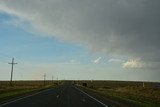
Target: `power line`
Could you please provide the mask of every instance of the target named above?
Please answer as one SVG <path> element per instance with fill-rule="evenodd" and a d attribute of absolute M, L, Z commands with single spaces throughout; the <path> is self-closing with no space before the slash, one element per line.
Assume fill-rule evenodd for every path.
<path fill-rule="evenodd" d="M 14 58 L 12 58 L 12 62 L 11 63 L 7 63 L 12 65 L 11 68 L 11 73 L 10 84 L 12 87 L 12 83 L 13 71 L 13 67 L 15 64 L 19 64 L 14 62 Z"/>

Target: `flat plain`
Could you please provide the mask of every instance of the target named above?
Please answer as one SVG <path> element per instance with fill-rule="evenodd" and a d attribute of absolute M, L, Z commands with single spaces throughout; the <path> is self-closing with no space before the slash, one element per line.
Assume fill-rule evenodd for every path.
<path fill-rule="evenodd" d="M 114 105 L 116 107 L 124 107 L 122 106 L 131 107 L 158 107 L 160 106 L 160 83 L 156 82 L 144 82 L 136 81 L 138 82 L 132 81 L 107 81 L 93 80 L 91 81 L 87 80 L 83 80 L 77 81 L 79 80 L 59 81 L 51 81 L 47 80 L 49 81 L 13 81 L 12 86 L 10 86 L 9 81 L 0 81 L 0 103 L 8 102 L 14 99 L 24 96 L 51 88 L 56 88 L 52 90 L 54 90 L 58 91 L 62 90 L 67 89 L 72 91 L 76 91 L 74 87 L 77 87 L 90 95 L 94 98 L 100 100 L 108 105 L 111 105 L 111 107 Z M 74 88 L 70 85 L 62 85 L 67 83 L 73 84 Z M 67 95 L 68 91 L 67 90 L 65 94 Z M 66 87 L 70 87 L 71 88 L 66 88 Z M 69 95 L 72 95 L 71 92 Z M 62 87 L 62 89 L 61 88 L 57 87 Z"/>

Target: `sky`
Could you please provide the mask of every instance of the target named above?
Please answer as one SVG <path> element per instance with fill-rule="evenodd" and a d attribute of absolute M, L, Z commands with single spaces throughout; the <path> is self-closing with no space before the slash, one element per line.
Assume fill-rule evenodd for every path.
<path fill-rule="evenodd" d="M 160 48 L 160 11 L 160 1 L 158 0 L 150 1 L 152 0 L 83 0 L 18 0 L 1 0 L 0 3 L 0 80 L 10 80 L 10 75 L 11 65 L 8 64 L 13 57 L 18 64 L 14 65 L 14 71 L 13 80 L 42 80 L 45 73 L 48 80 L 53 79 L 72 80 L 111 80 L 134 81 L 153 81 L 160 82 Z"/>

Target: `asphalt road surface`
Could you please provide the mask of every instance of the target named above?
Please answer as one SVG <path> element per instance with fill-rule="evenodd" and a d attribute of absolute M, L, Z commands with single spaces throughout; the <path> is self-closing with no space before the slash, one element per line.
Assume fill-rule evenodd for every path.
<path fill-rule="evenodd" d="M 86 93 L 78 88 L 74 86 L 69 83 L 66 83 L 66 84 L 56 87 L 45 90 L 31 95 L 29 95 L 25 97 L 14 100 L 0 105 L 0 107 L 108 107 L 108 106 L 91 96 Z"/>

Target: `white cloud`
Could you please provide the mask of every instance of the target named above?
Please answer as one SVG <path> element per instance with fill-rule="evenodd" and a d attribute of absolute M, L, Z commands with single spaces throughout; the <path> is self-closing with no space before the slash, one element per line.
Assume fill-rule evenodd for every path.
<path fill-rule="evenodd" d="M 78 64 L 77 60 L 73 59 L 71 59 L 71 61 L 70 59 L 68 63 L 71 64 Z"/>
<path fill-rule="evenodd" d="M 101 57 L 98 58 L 92 62 L 96 64 L 99 63 L 100 59 L 101 60 Z"/>
<path fill-rule="evenodd" d="M 123 66 L 123 68 L 130 69 L 144 68 L 145 66 L 145 64 L 140 60 L 142 59 L 132 59 L 122 64 Z"/>
<path fill-rule="evenodd" d="M 116 62 L 121 63 L 126 61 L 121 59 L 116 59 L 112 58 L 107 61 L 109 62 Z"/>

